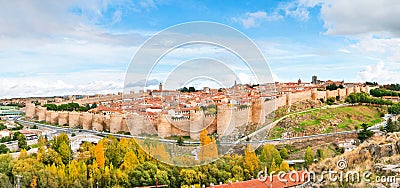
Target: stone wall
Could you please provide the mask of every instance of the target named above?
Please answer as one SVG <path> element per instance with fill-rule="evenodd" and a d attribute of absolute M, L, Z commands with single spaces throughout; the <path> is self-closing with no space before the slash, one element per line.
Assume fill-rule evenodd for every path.
<path fill-rule="evenodd" d="M 285 106 L 286 104 L 286 97 L 285 96 L 281 96 L 281 97 L 276 98 L 278 99 L 271 100 L 271 102 L 274 101 L 277 107 Z"/>
<path fill-rule="evenodd" d="M 50 124 L 51 120 L 51 113 L 53 112 L 49 111 L 46 111 L 45 114 L 46 117 L 45 118 L 46 123 L 49 124 Z"/>
<path fill-rule="evenodd" d="M 300 92 L 291 94 L 291 102 L 294 103 L 307 99 L 311 99 L 311 96 L 312 92 L 310 91 L 303 91 L 305 92 Z"/>
<path fill-rule="evenodd" d="M 123 116 L 119 114 L 112 114 L 110 117 L 110 132 L 113 133 L 119 133 L 117 132 L 122 131 L 122 126 Z"/>
<path fill-rule="evenodd" d="M 105 117 L 103 115 L 99 114 L 93 114 L 92 125 L 92 130 L 99 131 L 103 131 L 105 127 Z"/>
<path fill-rule="evenodd" d="M 129 132 L 133 135 L 146 134 L 157 134 L 161 137 L 168 137 L 173 135 L 184 136 L 189 136 L 194 139 L 198 139 L 201 130 L 206 129 L 210 133 L 216 132 L 221 136 L 228 136 L 232 134 L 236 128 L 247 125 L 250 123 L 260 125 L 267 123 L 266 120 L 273 118 L 273 113 L 278 107 L 289 106 L 293 103 L 306 100 L 317 100 L 321 98 L 326 99 L 329 97 L 334 97 L 339 96 L 343 98 L 354 92 L 369 92 L 372 87 L 361 87 L 357 86 L 331 91 L 318 91 L 315 89 L 308 91 L 286 94 L 275 99 L 265 101 L 258 99 L 253 100 L 250 108 L 236 109 L 226 106 L 218 106 L 217 115 L 206 115 L 201 111 L 190 111 L 190 119 L 179 119 L 171 120 L 166 114 L 159 117 L 149 116 L 143 116 L 131 114 L 125 116 L 121 114 L 106 115 L 74 112 L 60 112 L 48 111 L 43 107 L 35 107 L 33 103 L 28 103 L 25 109 L 27 118 L 33 118 L 37 117 L 39 121 L 45 121 L 50 124 L 57 124 L 62 125 L 67 124 L 71 127 L 75 127 L 81 125 L 83 129 L 100 131 L 105 130 L 115 133 L 122 131 Z M 112 98 L 117 96 L 110 96 Z"/>
<path fill-rule="evenodd" d="M 58 124 L 58 114 L 59 116 L 58 112 L 56 112 L 52 111 L 50 114 L 50 124 L 55 125 L 53 124 Z"/>
<path fill-rule="evenodd" d="M 36 109 L 35 104 L 31 103 L 27 103 L 25 109 L 25 114 L 26 118 L 34 118 L 36 115 Z"/>
<path fill-rule="evenodd" d="M 171 124 L 168 120 L 166 116 L 167 115 L 161 115 L 158 119 L 157 128 L 158 126 L 158 136 L 160 136 L 162 138 L 168 137 L 172 135 L 171 130 L 172 125 Z"/>
<path fill-rule="evenodd" d="M 59 112 L 58 115 L 58 125 L 60 125 L 64 126 L 68 125 L 69 113 L 67 112 Z"/>
<path fill-rule="evenodd" d="M 347 96 L 346 93 L 346 88 L 342 88 L 344 89 L 338 89 L 338 96 L 342 99 L 346 97 Z"/>
<path fill-rule="evenodd" d="M 322 99 L 326 100 L 326 91 L 317 91 L 317 99 Z"/>
<path fill-rule="evenodd" d="M 233 112 L 233 118 L 235 127 L 242 126 L 244 126 L 248 124 L 251 120 L 250 118 L 254 117 L 253 116 L 251 108 L 243 108 L 241 109 L 234 109 Z M 257 115 L 258 113 L 260 117 L 258 117 L 259 121 L 253 123 L 260 123 L 261 119 L 261 113 L 257 112 Z M 261 111 L 261 103 L 260 105 L 260 110 L 257 111 Z"/>
<path fill-rule="evenodd" d="M 39 122 L 44 121 L 46 121 L 46 113 L 47 109 L 44 107 L 37 107 L 36 109 L 38 120 Z"/>
<path fill-rule="evenodd" d="M 136 114 L 130 114 L 126 116 L 125 123 L 132 135 L 149 134 L 157 134 L 157 129 L 158 127 L 156 125 L 157 122 L 153 122 L 152 119 L 154 117 L 147 117 Z M 124 127 L 124 123 L 123 121 L 123 125 Z"/>
<path fill-rule="evenodd" d="M 233 110 L 230 108 L 226 106 L 218 106 L 217 115 L 217 134 L 222 136 L 226 136 L 231 134 L 232 132 L 233 134 L 234 128 L 235 127 L 232 123 Z"/>
<path fill-rule="evenodd" d="M 334 97 L 338 96 L 338 90 L 331 90 L 333 91 L 327 90 L 326 93 L 326 99 L 330 98 L 331 97 L 336 98 Z"/>
<path fill-rule="evenodd" d="M 68 123 L 69 127 L 74 128 L 72 127 L 76 127 L 80 125 L 81 125 L 80 120 L 80 118 L 81 114 L 76 112 L 69 112 Z"/>
<path fill-rule="evenodd" d="M 92 124 L 93 114 L 89 113 L 85 113 L 87 112 L 83 113 L 82 114 L 80 118 L 80 122 L 83 128 L 83 129 L 87 130 L 91 130 L 92 128 Z"/>
<path fill-rule="evenodd" d="M 253 100 L 252 103 L 251 107 L 250 122 L 253 123 L 261 123 L 259 122 L 262 121 L 261 115 L 262 117 L 262 103 L 264 103 L 260 100 Z M 249 117 L 249 114 L 244 114 L 243 116 L 247 118 Z"/>

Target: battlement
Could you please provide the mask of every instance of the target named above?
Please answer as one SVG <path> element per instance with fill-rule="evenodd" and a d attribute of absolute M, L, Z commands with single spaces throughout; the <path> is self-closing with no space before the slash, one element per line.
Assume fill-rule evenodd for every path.
<path fill-rule="evenodd" d="M 201 130 L 206 129 L 211 133 L 216 132 L 220 135 L 229 135 L 233 133 L 235 128 L 250 124 L 264 124 L 267 118 L 271 118 L 270 116 L 278 107 L 289 106 L 293 103 L 305 100 L 310 100 L 326 99 L 330 97 L 337 97 L 344 98 L 355 92 L 364 92 L 368 93 L 373 87 L 362 87 L 357 86 L 329 91 L 319 91 L 315 89 L 308 91 L 293 93 L 289 93 L 271 100 L 267 101 L 260 99 L 251 99 L 251 105 L 243 108 L 232 107 L 228 105 L 217 105 L 217 114 L 205 114 L 203 110 L 180 111 L 175 113 L 182 114 L 190 114 L 180 118 L 172 118 L 165 114 L 155 115 L 119 114 L 104 115 L 85 112 L 64 112 L 50 111 L 43 107 L 36 106 L 32 103 L 27 103 L 25 108 L 26 118 L 38 118 L 39 121 L 45 121 L 50 124 L 68 125 L 71 127 L 82 126 L 83 129 L 92 130 L 108 130 L 114 133 L 121 131 L 129 131 L 134 135 L 143 133 L 150 134 L 157 134 L 162 137 L 167 137 L 172 135 L 189 136 L 193 139 L 198 139 Z M 118 96 L 108 96 L 108 98 L 114 98 Z"/>
<path fill-rule="evenodd" d="M 210 118 L 214 118 L 218 115 L 214 114 L 204 114 L 205 118 L 212 117 Z"/>
<path fill-rule="evenodd" d="M 238 111 L 242 111 L 251 109 L 251 107 L 249 106 L 245 106 L 247 107 L 239 108 L 234 108 L 233 111 L 238 112 Z M 260 104 L 261 104 L 261 103 L 260 102 Z"/>

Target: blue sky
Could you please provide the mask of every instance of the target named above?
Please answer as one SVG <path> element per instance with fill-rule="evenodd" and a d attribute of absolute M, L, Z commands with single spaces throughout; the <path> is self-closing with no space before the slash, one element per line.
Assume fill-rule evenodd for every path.
<path fill-rule="evenodd" d="M 45 96 L 71 94 L 84 94 L 105 93 L 122 91 L 125 73 L 132 57 L 143 42 L 159 31 L 180 23 L 195 21 L 209 21 L 225 24 L 242 32 L 256 43 L 267 59 L 275 81 L 295 81 L 299 79 L 309 82 L 314 74 L 321 79 L 343 80 L 351 82 L 376 81 L 380 83 L 389 83 L 398 82 L 400 65 L 400 18 L 400 2 L 395 0 L 377 1 L 353 0 L 334 0 L 256 1 L 196 1 L 146 0 L 128 1 L 124 0 L 112 1 L 79 1 L 57 2 L 46 0 L 36 3 L 32 1 L 23 1 L 13 2 L 2 0 L 0 8 L 0 86 L 0 98 L 27 96 Z M 199 47 L 199 51 L 212 54 L 215 50 Z"/>

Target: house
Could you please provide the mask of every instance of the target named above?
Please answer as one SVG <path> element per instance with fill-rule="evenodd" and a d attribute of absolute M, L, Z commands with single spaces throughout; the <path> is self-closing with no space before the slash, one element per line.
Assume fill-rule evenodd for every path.
<path fill-rule="evenodd" d="M 399 102 L 400 101 L 400 97 L 398 96 L 382 96 L 382 99 L 385 100 L 390 100 L 395 103 L 395 102 Z"/>
<path fill-rule="evenodd" d="M 8 130 L 4 130 L 0 131 L 0 138 L 6 137 L 10 137 L 11 136 L 11 132 Z"/>
<path fill-rule="evenodd" d="M 344 140 L 337 140 L 336 143 L 338 146 L 339 147 L 340 147 L 344 148 L 345 152 L 351 151 L 357 148 L 358 147 L 354 144 L 356 143 L 354 139 L 348 139 Z"/>

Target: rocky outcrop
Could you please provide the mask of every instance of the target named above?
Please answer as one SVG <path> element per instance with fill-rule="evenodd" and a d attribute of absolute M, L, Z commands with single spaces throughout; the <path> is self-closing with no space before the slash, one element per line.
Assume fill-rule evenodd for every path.
<path fill-rule="evenodd" d="M 367 148 L 372 157 L 372 158 L 376 160 L 381 158 L 384 157 L 390 157 L 394 155 L 400 154 L 400 140 L 398 136 L 399 133 L 392 133 L 387 136 L 386 141 L 388 143 L 382 144 L 374 143 L 370 143 Z M 365 148 L 359 151 L 362 152 L 366 152 L 363 150 L 367 149 Z"/>

